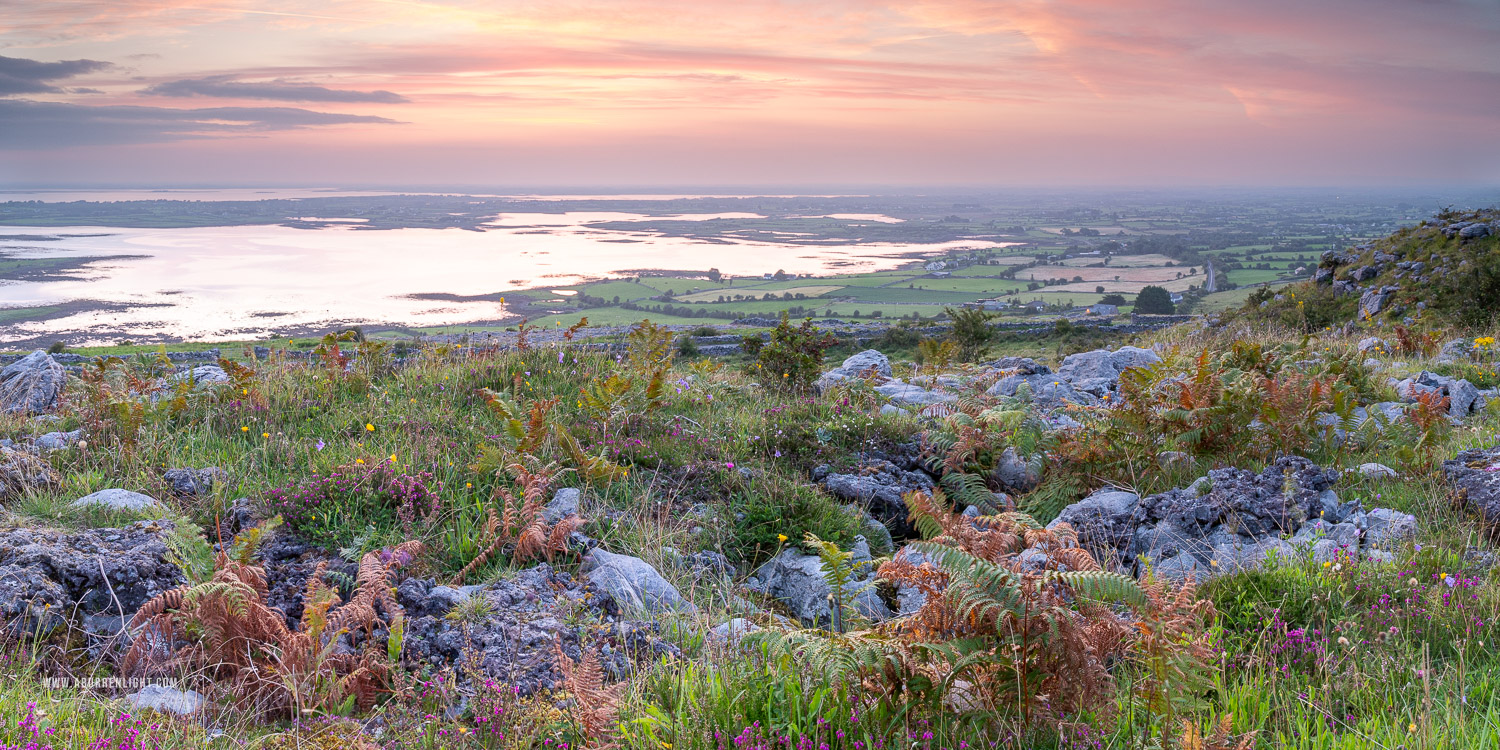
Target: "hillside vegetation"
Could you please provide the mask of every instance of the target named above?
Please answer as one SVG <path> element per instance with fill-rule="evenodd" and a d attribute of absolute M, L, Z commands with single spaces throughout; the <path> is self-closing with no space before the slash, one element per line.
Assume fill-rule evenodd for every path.
<path fill-rule="evenodd" d="M 901 331 L 839 361 L 825 361 L 838 342 L 809 322 L 784 321 L 729 360 L 684 356 L 674 333 L 644 321 L 611 340 L 565 334 L 493 348 L 456 343 L 403 346 L 330 334 L 312 353 L 177 367 L 164 356 L 100 357 L 70 372 L 40 351 L 0 371 L 0 610 L 7 655 L 0 663 L 0 748 L 264 747 L 693 749 L 1054 748 L 1216 749 L 1500 748 L 1494 525 L 1500 518 L 1500 419 L 1488 405 L 1500 376 L 1495 338 L 1447 294 L 1483 292 L 1446 276 L 1485 269 L 1497 240 L 1446 231 L 1481 214 L 1405 231 L 1330 264 L 1317 282 L 1254 298 L 1235 313 L 1117 342 L 1059 342 L 1055 355 L 1005 356 L 982 313 L 961 314 L 946 333 Z M 1347 310 L 1372 289 L 1389 298 L 1358 321 Z"/>

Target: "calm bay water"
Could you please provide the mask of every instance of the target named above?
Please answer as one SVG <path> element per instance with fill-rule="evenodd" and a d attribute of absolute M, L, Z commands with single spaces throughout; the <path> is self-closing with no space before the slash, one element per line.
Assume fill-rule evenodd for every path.
<path fill-rule="evenodd" d="M 718 269 L 731 276 L 755 276 L 781 268 L 792 274 L 879 270 L 898 266 L 905 254 L 938 252 L 952 246 L 990 246 L 995 243 L 802 245 L 739 241 L 727 236 L 715 242 L 590 226 L 595 223 L 663 219 L 627 213 L 502 214 L 483 232 L 454 229 L 358 230 L 355 224 L 310 230 L 273 226 L 160 229 L 0 227 L 0 234 L 63 237 L 54 241 L 0 240 L 0 258 L 132 256 L 93 261 L 74 273 L 76 280 L 0 282 L 0 308 L 32 307 L 86 300 L 111 304 L 46 321 L 0 324 L 0 343 L 51 334 L 83 334 L 101 341 L 162 336 L 207 340 L 256 337 L 304 326 L 351 322 L 436 326 L 506 318 L 509 313 L 498 301 L 424 301 L 411 295 L 433 293 L 472 296 L 540 286 L 558 287 L 638 269 Z M 752 214 L 700 214 L 666 217 L 681 220 L 746 217 Z"/>

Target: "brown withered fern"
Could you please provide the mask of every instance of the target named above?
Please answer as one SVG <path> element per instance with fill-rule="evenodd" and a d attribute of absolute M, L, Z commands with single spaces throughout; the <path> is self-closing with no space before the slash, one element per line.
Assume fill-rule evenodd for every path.
<path fill-rule="evenodd" d="M 925 538 L 879 568 L 879 578 L 923 591 L 927 601 L 915 613 L 849 634 L 767 629 L 746 636 L 747 641 L 764 645 L 811 668 L 825 679 L 851 684 L 895 703 L 922 692 L 953 710 L 1031 725 L 1057 725 L 1085 712 L 1108 718 L 1115 708 L 1114 663 L 1156 655 L 1141 647 L 1148 633 L 1167 639 L 1200 636 L 1208 621 L 1190 588 L 1167 601 L 1157 599 L 1159 592 L 1124 575 L 1103 571 L 1065 523 L 1048 530 L 1023 513 L 1007 512 L 973 518 L 952 512 L 939 491 L 905 496 L 912 517 Z M 1194 674 L 1200 654 L 1193 652 L 1165 673 L 1167 682 L 1181 686 L 1180 679 Z"/>
<path fill-rule="evenodd" d="M 626 683 L 621 682 L 605 687 L 604 682 L 605 674 L 596 651 L 583 651 L 581 660 L 575 662 L 563 652 L 560 641 L 554 641 L 554 651 L 558 666 L 563 675 L 566 690 L 573 698 L 569 711 L 589 743 L 585 750 L 605 750 L 616 747 L 617 743 L 608 738 L 617 730 L 620 702 Z"/>
<path fill-rule="evenodd" d="M 364 626 L 368 634 L 379 620 L 398 632 L 403 614 L 391 593 L 390 573 L 422 550 L 418 542 L 407 542 L 387 552 L 371 552 L 361 562 L 355 595 L 340 606 L 338 594 L 321 579 L 326 567 L 320 564 L 305 583 L 303 615 L 297 629 L 288 628 L 284 612 L 268 605 L 265 569 L 251 563 L 252 546 L 243 542 L 243 534 L 230 552 L 216 552 L 214 574 L 205 582 L 164 592 L 143 605 L 128 625 L 134 639 L 120 666 L 123 674 L 138 676 L 188 674 L 204 681 L 203 687 L 230 697 L 239 709 L 271 716 L 287 716 L 307 707 L 344 713 L 356 706 L 367 711 L 390 678 L 390 666 L 369 638 L 360 654 L 336 651 L 338 636 L 345 630 Z"/>
<path fill-rule="evenodd" d="M 534 471 L 518 463 L 511 465 L 510 470 L 522 487 L 519 499 L 503 485 L 497 489 L 495 499 L 503 510 L 497 513 L 493 507 L 487 509 L 488 517 L 481 537 L 486 546 L 450 580 L 450 585 L 460 585 L 467 575 L 484 566 L 507 545 L 515 544 L 510 556 L 513 561 L 522 562 L 544 557 L 550 561 L 556 554 L 567 552 L 567 539 L 584 521 L 573 514 L 549 526 L 542 513 L 547 501 L 548 492 L 560 470 L 555 464 L 549 464 Z"/>
<path fill-rule="evenodd" d="M 1182 722 L 1182 731 L 1176 743 L 1181 750 L 1253 750 L 1259 731 L 1253 731 L 1237 737 L 1232 732 L 1233 714 L 1225 714 L 1219 721 L 1211 733 L 1205 735 L 1196 723 L 1186 720 Z"/>

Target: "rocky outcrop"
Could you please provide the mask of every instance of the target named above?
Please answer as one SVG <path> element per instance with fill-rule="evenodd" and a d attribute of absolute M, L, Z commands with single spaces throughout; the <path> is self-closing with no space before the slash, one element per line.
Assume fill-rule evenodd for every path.
<path fill-rule="evenodd" d="M 1272 556 L 1289 557 L 1299 544 L 1311 547 L 1315 559 L 1332 560 L 1341 554 L 1378 556 L 1415 533 L 1417 519 L 1407 514 L 1380 508 L 1365 511 L 1358 501 L 1342 502 L 1332 487 L 1339 473 L 1296 456 L 1280 458 L 1259 474 L 1235 468 L 1215 469 L 1189 487 L 1141 498 L 1130 492 L 1104 490 L 1064 509 L 1053 524 L 1066 523 L 1077 529 L 1081 541 L 1106 565 L 1143 575 L 1148 569 L 1166 578 L 1179 579 L 1192 575 L 1200 579 L 1255 566 Z"/>
<path fill-rule="evenodd" d="M 1482 450 L 1472 450 L 1461 452 L 1454 459 L 1443 462 L 1443 473 L 1455 488 L 1458 500 L 1465 506 L 1478 513 L 1485 522 L 1492 525 L 1500 525 L 1500 446 Z"/>
<path fill-rule="evenodd" d="M 482 675 L 514 687 L 523 696 L 561 687 L 561 676 L 555 665 L 554 643 L 572 658 L 579 658 L 579 627 L 573 622 L 581 614 L 595 619 L 598 625 L 590 630 L 591 645 L 597 647 L 605 670 L 616 680 L 632 673 L 636 664 L 681 656 L 677 648 L 661 638 L 658 624 L 623 617 L 610 598 L 565 572 L 541 564 L 494 583 L 456 589 L 436 585 L 429 579 L 406 579 L 397 589 L 398 600 L 410 615 L 402 655 L 408 666 L 440 668 L 476 664 Z M 448 617 L 455 604 L 472 597 L 483 602 L 471 619 Z"/>
<path fill-rule="evenodd" d="M 0 531 L 0 619 L 19 634 L 47 633 L 70 622 L 82 628 L 85 619 L 97 616 L 116 621 L 113 631 L 118 632 L 118 619 L 133 614 L 145 601 L 182 583 L 181 571 L 167 559 L 165 537 L 171 527 L 170 522 L 148 521 L 117 528 L 103 528 L 71 533 L 49 529 L 19 528 Z"/>
<path fill-rule="evenodd" d="M 1373 318 L 1385 310 L 1390 301 L 1399 289 L 1399 287 L 1387 285 L 1378 289 L 1367 289 L 1361 296 L 1359 300 L 1359 314 L 1361 318 L 1368 319 Z"/>
<path fill-rule="evenodd" d="M 40 414 L 56 408 L 66 381 L 67 374 L 63 367 L 51 358 L 45 351 L 38 350 L 0 369 L 0 412 L 26 414 Z"/>
<path fill-rule="evenodd" d="M 815 386 L 820 392 L 837 383 L 853 378 L 874 377 L 878 379 L 890 379 L 893 375 L 889 358 L 878 350 L 869 349 L 855 354 L 845 359 L 840 366 L 825 373 L 816 381 Z"/>
<path fill-rule="evenodd" d="M 991 478 L 1003 489 L 1010 493 L 1024 494 L 1036 488 L 1041 480 L 1041 472 L 1037 464 L 1022 457 L 1014 447 L 1007 447 L 998 459 L 991 473 Z"/>
<path fill-rule="evenodd" d="M 856 504 L 865 509 L 896 536 L 909 538 L 917 535 L 908 518 L 909 512 L 904 501 L 904 494 L 914 491 L 930 491 L 935 485 L 931 477 L 921 470 L 905 470 L 886 460 L 874 460 L 863 463 L 856 473 L 830 473 L 825 469 L 814 472 L 814 477 L 825 490 L 840 500 Z"/>
<path fill-rule="evenodd" d="M 125 697 L 125 702 L 135 710 L 140 711 L 148 710 L 163 714 L 174 714 L 180 716 L 190 716 L 201 710 L 207 702 L 203 695 L 194 690 L 179 690 L 161 685 L 148 685 Z"/>
<path fill-rule="evenodd" d="M 695 607 L 681 596 L 677 588 L 664 579 L 655 568 L 639 558 L 609 552 L 602 549 L 594 549 L 584 556 L 581 571 L 591 583 L 612 600 L 621 612 L 635 615 L 668 611 L 695 611 Z"/>
<path fill-rule="evenodd" d="M 957 397 L 952 394 L 893 378 L 893 371 L 888 357 L 879 351 L 871 349 L 863 351 L 846 358 L 840 366 L 824 373 L 815 383 L 817 390 L 821 392 L 838 383 L 853 379 L 867 378 L 875 380 L 875 390 L 896 407 L 924 407 L 957 401 Z"/>
<path fill-rule="evenodd" d="M 1055 373 L 1030 359 L 1007 358 L 994 363 L 992 370 L 1001 377 L 986 393 L 992 396 L 1014 397 L 1025 389 L 1038 404 L 1045 408 L 1054 408 L 1065 403 L 1095 404 L 1118 391 L 1119 375 L 1128 368 L 1149 366 L 1160 361 L 1160 357 L 1151 350 L 1128 346 L 1114 351 L 1100 349 L 1067 356 Z"/>
<path fill-rule="evenodd" d="M 1466 380 L 1439 375 L 1424 370 L 1417 375 L 1396 382 L 1395 387 L 1399 395 L 1408 402 L 1413 402 L 1421 395 L 1435 392 L 1449 399 L 1449 416 L 1460 419 L 1484 408 L 1485 400 L 1476 386 Z"/>

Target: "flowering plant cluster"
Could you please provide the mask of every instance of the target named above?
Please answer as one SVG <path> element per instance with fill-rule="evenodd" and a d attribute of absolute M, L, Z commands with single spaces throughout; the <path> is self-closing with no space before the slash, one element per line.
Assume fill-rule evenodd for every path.
<path fill-rule="evenodd" d="M 309 539 L 324 539 L 343 542 L 352 531 L 368 524 L 386 524 L 398 522 L 408 527 L 418 520 L 429 520 L 441 509 L 443 484 L 427 471 L 410 474 L 399 472 L 391 464 L 346 467 L 272 490 L 266 497 L 267 506 L 282 516 L 290 528 Z"/>

